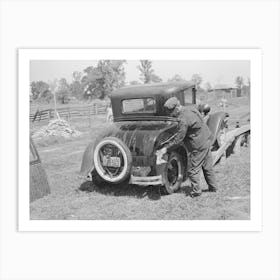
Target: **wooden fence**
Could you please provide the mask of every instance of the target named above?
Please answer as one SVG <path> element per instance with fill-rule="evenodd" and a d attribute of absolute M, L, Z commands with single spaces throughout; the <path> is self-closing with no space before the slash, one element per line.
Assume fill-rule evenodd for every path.
<path fill-rule="evenodd" d="M 105 105 L 93 104 L 94 105 L 89 105 L 81 107 L 68 107 L 58 108 L 57 111 L 60 117 L 67 119 L 69 121 L 74 118 L 82 117 L 86 117 L 90 118 L 90 116 L 95 115 L 107 114 L 106 113 L 107 106 Z M 35 110 L 34 109 L 30 111 L 30 122 L 38 122 L 46 120 L 50 120 L 54 118 L 55 114 L 54 109 L 51 109 Z"/>

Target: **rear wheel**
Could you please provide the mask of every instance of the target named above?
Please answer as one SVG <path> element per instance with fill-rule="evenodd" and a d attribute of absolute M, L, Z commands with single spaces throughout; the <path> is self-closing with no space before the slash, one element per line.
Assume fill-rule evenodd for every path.
<path fill-rule="evenodd" d="M 92 169 L 94 170 L 91 173 L 92 181 L 95 186 L 102 186 L 105 182 L 99 175 L 96 171 L 96 169 Z"/>
<path fill-rule="evenodd" d="M 179 189 L 183 179 L 183 164 L 181 156 L 176 152 L 171 152 L 168 158 L 166 166 L 164 170 L 163 175 L 164 186 L 167 193 L 170 194 Z"/>
<path fill-rule="evenodd" d="M 102 180 L 106 182 L 116 184 L 122 182 L 127 179 L 130 173 L 132 162 L 132 157 L 130 151 L 126 145 L 119 139 L 115 137 L 106 137 L 99 142 L 96 146 L 94 152 L 94 156 L 93 156 L 96 175 L 97 175 L 98 181 Z"/>

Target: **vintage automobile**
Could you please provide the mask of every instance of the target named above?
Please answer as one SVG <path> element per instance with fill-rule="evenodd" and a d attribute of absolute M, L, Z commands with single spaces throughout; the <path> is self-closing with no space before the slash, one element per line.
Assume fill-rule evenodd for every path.
<path fill-rule="evenodd" d="M 181 183 L 186 177 L 188 152 L 184 142 L 177 145 L 168 150 L 167 154 L 161 156 L 158 152 L 163 145 L 171 139 L 175 135 L 178 128 L 178 119 L 169 116 L 164 108 L 164 104 L 168 98 L 175 96 L 183 106 L 196 106 L 196 88 L 194 84 L 185 82 L 162 83 L 127 87 L 114 91 L 111 95 L 111 99 L 113 115 L 113 122 L 101 133 L 97 136 L 96 140 L 89 144 L 84 153 L 81 168 L 80 174 L 90 180 L 92 180 L 96 183 L 106 182 L 110 184 L 118 184 L 125 181 L 133 184 L 146 186 L 153 185 L 160 185 L 164 186 L 167 193 L 171 193 L 175 191 L 179 188 Z M 207 123 L 212 133 L 212 139 L 213 149 L 218 149 L 221 144 L 221 135 L 226 125 L 227 113 L 221 111 L 208 115 Z M 209 112 L 210 108 L 205 106 L 205 115 Z M 203 114 L 204 107 L 200 104 L 199 109 Z"/>

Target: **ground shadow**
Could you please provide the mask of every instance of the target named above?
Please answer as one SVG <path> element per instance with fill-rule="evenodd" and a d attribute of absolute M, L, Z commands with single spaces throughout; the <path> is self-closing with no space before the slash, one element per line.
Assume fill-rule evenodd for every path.
<path fill-rule="evenodd" d="M 186 186 L 182 188 L 178 191 L 183 193 L 187 196 L 191 196 L 192 189 L 191 186 Z"/>
<path fill-rule="evenodd" d="M 151 200 L 157 200 L 161 199 L 161 197 L 165 195 L 164 190 L 159 186 L 144 186 L 146 187 L 135 185 L 131 185 L 127 183 L 110 185 L 108 184 L 98 184 L 91 182 L 87 181 L 82 183 L 79 188 L 80 191 L 89 192 L 95 192 L 106 195 L 115 196 L 130 196 L 135 197 L 140 199 L 146 197 L 147 197 Z"/>

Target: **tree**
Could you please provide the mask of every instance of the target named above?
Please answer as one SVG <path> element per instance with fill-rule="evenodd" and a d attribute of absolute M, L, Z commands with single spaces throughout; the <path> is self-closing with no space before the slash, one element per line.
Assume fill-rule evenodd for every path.
<path fill-rule="evenodd" d="M 140 60 L 140 65 L 137 67 L 140 72 L 140 81 L 141 79 L 144 83 L 145 84 L 155 82 L 161 82 L 162 80 L 160 77 L 155 74 L 153 69 L 152 68 L 152 61 L 150 60 Z"/>
<path fill-rule="evenodd" d="M 66 79 L 65 78 L 61 78 L 58 82 L 58 88 L 56 93 L 57 99 L 57 100 L 61 101 L 62 104 L 65 104 L 69 98 L 70 92 L 69 88 L 69 84 L 68 84 Z"/>
<path fill-rule="evenodd" d="M 38 81 L 34 82 L 34 80 L 30 85 L 31 96 L 32 100 L 38 100 L 45 101 L 49 102 L 51 99 L 51 93 L 49 84 L 42 81 Z"/>
<path fill-rule="evenodd" d="M 247 89 L 247 95 L 250 99 L 251 87 L 251 82 L 250 78 L 248 78 L 247 83 L 248 84 Z"/>
<path fill-rule="evenodd" d="M 54 103 L 54 112 L 56 117 L 60 118 L 60 117 L 57 111 L 57 99 L 56 95 L 58 90 L 58 79 L 53 79 L 55 80 L 49 81 L 49 83 L 51 92 L 53 97 Z"/>
<path fill-rule="evenodd" d="M 124 66 L 125 60 L 100 60 L 97 65 L 97 67 L 89 67 L 84 70 L 85 74 L 86 75 L 82 78 L 82 82 L 84 86 L 84 96 L 89 97 L 96 97 L 102 99 L 114 90 L 121 87 L 125 85 L 125 75 Z"/>
<path fill-rule="evenodd" d="M 237 88 L 237 97 L 240 97 L 242 93 L 242 89 L 244 85 L 244 80 L 242 76 L 237 76 L 235 80 L 235 84 Z"/>
<path fill-rule="evenodd" d="M 248 87 L 250 88 L 251 86 L 251 81 L 249 77 L 247 80 Z"/>
<path fill-rule="evenodd" d="M 191 81 L 195 84 L 198 89 L 199 89 L 201 84 L 203 80 L 201 75 L 199 74 L 193 74 L 191 78 Z"/>
<path fill-rule="evenodd" d="M 129 84 L 132 85 L 139 85 L 140 83 L 138 81 L 134 80 L 132 81 L 130 81 Z"/>
<path fill-rule="evenodd" d="M 69 86 L 69 91 L 70 95 L 78 99 L 82 99 L 83 97 L 84 92 L 84 88 L 82 84 L 83 83 L 77 82 L 79 81 L 76 81 L 72 82 Z"/>
<path fill-rule="evenodd" d="M 93 66 L 91 66 L 87 67 L 87 68 L 82 71 L 87 74 L 91 73 L 94 68 Z"/>
<path fill-rule="evenodd" d="M 206 82 L 204 85 L 205 90 L 208 92 L 210 92 L 212 89 L 213 88 L 210 82 Z"/>
<path fill-rule="evenodd" d="M 244 84 L 244 80 L 242 76 L 237 76 L 235 80 L 235 84 L 237 87 L 237 88 L 241 90 Z"/>
<path fill-rule="evenodd" d="M 82 78 L 83 74 L 82 73 L 78 71 L 74 71 L 72 75 L 72 82 L 69 86 L 69 92 L 71 96 L 73 96 L 78 99 L 82 99 L 83 97 L 84 91 L 84 87 L 82 83 Z"/>
<path fill-rule="evenodd" d="M 178 74 L 175 74 L 172 78 L 168 79 L 168 82 L 175 82 L 186 81 L 183 77 Z"/>
<path fill-rule="evenodd" d="M 72 81 L 75 82 L 81 82 L 82 77 L 82 73 L 78 71 L 74 71 L 72 75 Z"/>

